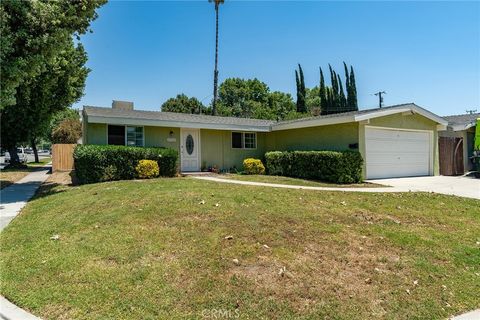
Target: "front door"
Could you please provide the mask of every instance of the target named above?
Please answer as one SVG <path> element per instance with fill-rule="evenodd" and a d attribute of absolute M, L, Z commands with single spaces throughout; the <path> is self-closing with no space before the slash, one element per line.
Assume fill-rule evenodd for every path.
<path fill-rule="evenodd" d="M 181 146 L 180 144 L 181 152 L 181 171 L 184 172 L 200 171 L 200 156 L 199 129 L 185 129 L 181 128 Z"/>

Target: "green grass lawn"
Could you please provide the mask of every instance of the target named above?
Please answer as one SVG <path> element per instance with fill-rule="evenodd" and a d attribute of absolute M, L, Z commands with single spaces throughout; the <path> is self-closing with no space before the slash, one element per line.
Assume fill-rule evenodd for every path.
<path fill-rule="evenodd" d="M 187 178 L 173 178 L 136 181 L 124 181 L 72 187 L 58 186 L 41 192 L 0 235 L 0 294 L 44 319 L 148 319 L 211 318 L 214 311 L 238 316 L 243 319 L 287 319 L 291 318 L 318 319 L 439 319 L 480 307 L 480 201 L 426 193 L 348 193 L 285 189 L 224 184 Z M 59 235 L 59 240 L 51 240 L 52 235 Z"/>
<path fill-rule="evenodd" d="M 303 186 L 322 187 L 337 187 L 341 188 L 364 187 L 386 187 L 378 184 L 369 183 L 349 184 L 338 184 L 319 181 L 294 178 L 281 176 L 259 175 L 232 174 L 231 174 L 223 174 L 218 176 L 219 178 L 223 178 L 236 180 L 278 184 L 295 185 Z"/>
<path fill-rule="evenodd" d="M 52 161 L 51 157 L 47 157 L 39 159 L 39 162 L 30 162 L 26 165 L 30 166 L 34 166 L 32 167 L 39 166 L 43 166 L 51 162 Z"/>

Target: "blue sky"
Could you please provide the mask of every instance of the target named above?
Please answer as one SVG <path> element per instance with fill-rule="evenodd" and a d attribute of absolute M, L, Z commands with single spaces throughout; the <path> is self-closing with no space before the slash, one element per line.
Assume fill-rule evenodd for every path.
<path fill-rule="evenodd" d="M 343 75 L 342 60 L 355 67 L 359 105 L 361 109 L 375 107 L 378 102 L 373 93 L 379 90 L 386 90 L 385 105 L 414 102 L 440 115 L 461 114 L 467 109 L 480 109 L 480 2 L 328 2 L 228 1 L 220 9 L 220 37 L 219 60 L 220 81 L 228 77 L 259 78 L 273 90 L 295 93 L 294 72 L 297 62 L 303 65 L 307 87 L 318 85 L 318 66 L 327 67 L 329 63 Z M 99 10 L 99 17 L 92 25 L 93 33 L 81 37 L 89 56 L 88 65 L 92 70 L 88 78 L 84 96 L 75 106 L 89 105 L 110 106 L 112 99 L 134 101 L 136 109 L 157 110 L 166 99 L 182 92 L 198 98 L 207 104 L 212 96 L 214 45 L 214 6 L 206 1 L 111 1 Z"/>

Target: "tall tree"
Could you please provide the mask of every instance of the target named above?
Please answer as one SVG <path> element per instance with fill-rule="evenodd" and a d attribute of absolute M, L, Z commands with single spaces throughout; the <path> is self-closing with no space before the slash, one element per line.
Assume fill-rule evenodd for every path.
<path fill-rule="evenodd" d="M 352 66 L 350 66 L 350 86 L 349 84 L 350 90 L 349 107 L 350 111 L 358 111 L 357 91 L 356 87 L 354 71 Z"/>
<path fill-rule="evenodd" d="M 0 108 L 15 104 L 16 89 L 23 83 L 27 83 L 45 71 L 48 63 L 58 55 L 58 49 L 62 43 L 67 43 L 74 36 L 78 36 L 88 31 L 90 23 L 97 17 L 96 9 L 104 4 L 106 0 L 57 1 L 43 0 L 30 1 L 16 0 L 1 0 L 0 5 L 0 68 L 2 80 L 0 91 Z"/>
<path fill-rule="evenodd" d="M 298 64 L 298 70 L 299 71 L 295 70 L 296 81 L 297 93 L 297 112 L 301 113 L 305 113 L 307 112 L 306 103 L 306 90 L 303 71 L 300 64 Z"/>
<path fill-rule="evenodd" d="M 217 107 L 218 93 L 217 89 L 218 85 L 218 41 L 219 19 L 219 6 L 224 3 L 224 0 L 209 0 L 209 2 L 214 2 L 215 6 L 216 27 L 215 54 L 214 80 L 213 101 L 212 105 L 212 109 L 213 115 L 217 115 Z"/>
<path fill-rule="evenodd" d="M 320 86 L 319 90 L 320 100 L 320 108 L 321 114 L 324 114 L 324 109 L 326 108 L 327 104 L 327 95 L 324 77 L 324 76 L 321 66 L 320 69 Z"/>

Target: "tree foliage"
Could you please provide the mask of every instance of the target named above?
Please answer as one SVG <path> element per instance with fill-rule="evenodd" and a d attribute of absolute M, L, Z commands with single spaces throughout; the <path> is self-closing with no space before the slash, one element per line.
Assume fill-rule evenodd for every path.
<path fill-rule="evenodd" d="M 251 79 L 229 78 L 222 83 L 219 88 L 218 115 L 262 119 L 272 119 L 270 120 L 284 119 L 289 114 L 295 111 L 295 105 L 290 94 L 283 93 L 278 91 L 272 92 L 266 84 L 257 79 Z"/>
<path fill-rule="evenodd" d="M 295 70 L 296 82 L 297 96 L 296 107 L 296 111 L 300 113 L 305 113 L 307 112 L 306 99 L 306 88 L 305 84 L 303 71 L 301 66 L 302 65 L 298 64 L 298 70 L 299 71 Z"/>
<path fill-rule="evenodd" d="M 329 68 L 331 87 L 326 86 L 322 68 L 320 68 L 320 83 L 319 92 L 321 114 L 323 115 L 339 113 L 358 110 L 358 105 L 357 100 L 355 78 L 353 70 L 353 67 L 350 67 L 350 73 L 346 64 L 344 62 L 345 78 L 345 91 L 344 89 L 341 77 L 329 64 Z"/>
<path fill-rule="evenodd" d="M 0 2 L 0 30 L 2 34 L 0 54 L 1 60 L 2 86 L 0 91 L 1 99 L 0 107 L 2 146 L 9 150 L 13 164 L 17 159 L 15 145 L 21 142 L 30 141 L 35 145 L 35 140 L 46 131 L 52 114 L 68 107 L 82 96 L 88 69 L 84 67 L 87 57 L 82 45 L 73 41 L 73 37 L 78 37 L 88 30 L 90 22 L 97 17 L 96 9 L 105 3 L 105 0 L 50 1 L 46 0 L 28 1 L 6 0 Z"/>
<path fill-rule="evenodd" d="M 16 91 L 19 86 L 28 83 L 48 69 L 52 62 L 58 55 L 58 48 L 71 41 L 72 36 L 78 36 L 87 32 L 90 24 L 97 16 L 96 9 L 104 4 L 107 0 L 65 0 L 61 1 L 39 0 L 34 1 L 12 0 L 2 0 L 0 4 L 0 27 L 1 41 L 0 51 L 2 83 L 0 91 L 0 109 L 16 103 Z"/>
<path fill-rule="evenodd" d="M 161 110 L 165 112 L 176 112 L 181 113 L 200 114 L 200 113 L 204 114 L 209 112 L 205 106 L 195 97 L 189 97 L 182 93 L 173 98 L 171 98 L 164 102 L 161 107 Z"/>
<path fill-rule="evenodd" d="M 82 132 L 81 123 L 78 119 L 74 119 L 70 118 L 71 119 L 66 119 L 61 122 L 52 132 L 51 139 L 52 137 L 52 143 L 63 144 L 74 144 L 78 141 L 81 136 Z"/>

